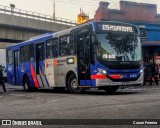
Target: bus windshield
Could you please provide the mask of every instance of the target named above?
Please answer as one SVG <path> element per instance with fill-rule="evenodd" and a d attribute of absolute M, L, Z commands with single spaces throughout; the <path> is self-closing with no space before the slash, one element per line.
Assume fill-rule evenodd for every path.
<path fill-rule="evenodd" d="M 108 32 L 104 34 L 97 34 L 98 43 L 97 50 L 97 57 L 99 60 L 108 61 L 140 61 L 141 59 L 141 48 L 139 36 L 134 33 L 120 32 Z"/>

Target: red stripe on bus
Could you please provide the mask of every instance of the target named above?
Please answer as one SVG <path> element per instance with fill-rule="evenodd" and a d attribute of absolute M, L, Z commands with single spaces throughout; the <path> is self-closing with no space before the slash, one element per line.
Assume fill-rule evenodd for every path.
<path fill-rule="evenodd" d="M 31 63 L 30 65 L 31 71 L 31 75 L 34 82 L 35 87 L 39 87 L 39 85 L 38 81 L 36 77 L 36 75 L 34 71 L 34 69 Z"/>
<path fill-rule="evenodd" d="M 108 75 L 113 79 L 120 79 L 121 77 L 121 75 L 119 74 L 111 74 L 113 75 Z"/>
<path fill-rule="evenodd" d="M 107 77 L 103 75 L 91 75 L 91 79 L 107 79 Z"/>

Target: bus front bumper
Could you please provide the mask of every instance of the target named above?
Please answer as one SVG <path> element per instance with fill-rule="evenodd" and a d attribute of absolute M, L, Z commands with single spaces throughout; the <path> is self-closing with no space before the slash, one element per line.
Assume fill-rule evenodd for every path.
<path fill-rule="evenodd" d="M 140 76 L 138 79 L 134 81 L 129 81 L 119 82 L 115 82 L 109 79 L 97 79 L 96 82 L 96 87 L 107 86 L 118 86 L 116 85 L 120 86 L 124 86 L 125 84 L 125 86 L 134 85 L 143 85 L 144 78 L 144 74 L 142 72 Z"/>

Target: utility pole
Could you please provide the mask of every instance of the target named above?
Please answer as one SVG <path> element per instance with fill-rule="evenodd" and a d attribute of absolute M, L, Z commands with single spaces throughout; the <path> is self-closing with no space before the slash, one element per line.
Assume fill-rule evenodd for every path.
<path fill-rule="evenodd" d="M 53 0 L 53 19 L 55 19 L 55 0 Z"/>

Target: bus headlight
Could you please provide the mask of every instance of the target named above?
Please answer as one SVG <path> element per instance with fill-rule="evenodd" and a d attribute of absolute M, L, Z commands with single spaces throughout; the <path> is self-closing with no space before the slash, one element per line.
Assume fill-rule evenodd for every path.
<path fill-rule="evenodd" d="M 107 71 L 106 73 L 106 70 L 99 68 L 98 67 L 98 71 L 103 74 L 106 75 Z"/>
<path fill-rule="evenodd" d="M 142 70 L 141 68 L 140 73 L 143 73 L 143 69 Z"/>

